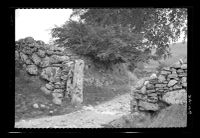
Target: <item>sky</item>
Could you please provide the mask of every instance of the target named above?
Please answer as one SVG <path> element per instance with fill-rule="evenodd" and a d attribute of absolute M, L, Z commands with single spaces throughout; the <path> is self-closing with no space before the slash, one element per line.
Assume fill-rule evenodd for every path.
<path fill-rule="evenodd" d="M 15 39 L 16 41 L 23 38 L 28 37 L 32 37 L 36 40 L 41 40 L 45 42 L 45 43 L 49 43 L 50 41 L 51 36 L 50 33 L 50 29 L 54 27 L 55 25 L 59 26 L 63 24 L 68 20 L 69 20 L 70 14 L 72 13 L 72 9 L 16 9 L 15 14 Z M 182 41 L 182 37 L 179 41 L 180 42 Z M 76 21 L 76 18 L 72 18 L 75 19 Z"/>
<path fill-rule="evenodd" d="M 46 43 L 48 43 L 51 37 L 50 33 L 50 29 L 54 27 L 54 25 L 58 25 L 59 26 L 65 23 L 69 18 L 72 11 L 71 9 L 16 9 L 15 14 L 15 39 L 16 41 L 22 38 L 24 38 L 30 36 L 34 38 L 36 40 L 41 40 L 45 42 Z"/>

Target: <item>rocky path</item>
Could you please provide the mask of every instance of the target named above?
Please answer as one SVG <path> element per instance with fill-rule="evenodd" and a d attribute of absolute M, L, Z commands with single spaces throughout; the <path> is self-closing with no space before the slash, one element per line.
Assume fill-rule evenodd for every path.
<path fill-rule="evenodd" d="M 130 113 L 130 95 L 129 93 L 127 94 L 121 95 L 117 97 L 112 100 L 93 107 L 94 106 L 85 106 L 80 110 L 69 114 L 57 116 L 40 118 L 38 119 L 22 120 L 18 122 L 15 123 L 15 128 L 99 128 L 103 127 L 102 124 L 106 124 L 115 119 L 122 117 L 122 116 Z"/>

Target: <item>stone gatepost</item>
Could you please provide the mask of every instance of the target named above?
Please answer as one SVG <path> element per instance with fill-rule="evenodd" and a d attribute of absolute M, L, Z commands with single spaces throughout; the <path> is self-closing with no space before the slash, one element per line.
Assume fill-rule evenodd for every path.
<path fill-rule="evenodd" d="M 71 103 L 74 105 L 80 105 L 83 101 L 83 85 L 84 69 L 84 61 L 80 59 L 78 60 L 75 61 L 75 62 L 73 74 L 73 82 L 71 94 Z"/>

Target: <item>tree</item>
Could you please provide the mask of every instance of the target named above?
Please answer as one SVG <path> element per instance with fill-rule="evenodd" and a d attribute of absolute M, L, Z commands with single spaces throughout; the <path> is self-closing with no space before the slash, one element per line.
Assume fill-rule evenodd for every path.
<path fill-rule="evenodd" d="M 170 42 L 176 42 L 180 36 L 181 32 L 184 31 L 187 36 L 187 9 L 181 8 L 168 9 L 164 8 L 134 8 L 132 9 L 74 9 L 71 17 L 77 16 L 81 17 L 79 21 L 70 20 L 60 27 L 56 27 L 52 29 L 52 34 L 53 38 L 56 38 L 55 43 L 65 47 L 69 47 L 76 53 L 84 56 L 91 57 L 97 63 L 109 64 L 114 63 L 126 62 L 131 63 L 131 65 L 134 69 L 135 63 L 142 61 L 147 62 L 152 58 L 157 59 L 170 56 L 170 51 L 169 46 Z M 152 55 L 151 52 L 156 47 L 156 51 L 155 55 Z"/>

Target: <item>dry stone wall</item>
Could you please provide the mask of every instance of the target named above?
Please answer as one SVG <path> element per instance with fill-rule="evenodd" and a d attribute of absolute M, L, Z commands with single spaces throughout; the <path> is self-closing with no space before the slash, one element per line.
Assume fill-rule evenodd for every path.
<path fill-rule="evenodd" d="M 56 105 L 61 105 L 64 98 L 71 98 L 74 104 L 78 104 L 82 102 L 83 95 L 82 93 L 83 87 L 82 85 L 83 77 L 84 61 L 82 60 L 76 55 L 66 51 L 66 49 L 54 46 L 47 45 L 41 41 L 36 41 L 31 37 L 27 37 L 16 42 L 15 51 L 15 60 L 21 63 L 28 74 L 35 76 L 39 76 L 39 77 L 47 82 L 44 86 L 41 86 L 41 90 L 46 94 L 52 96 L 52 100 Z"/>
<path fill-rule="evenodd" d="M 151 77 L 144 78 L 138 81 L 136 86 L 132 89 L 131 111 L 133 112 L 142 111 L 157 111 L 163 108 L 172 104 L 186 104 L 187 102 L 187 60 L 185 57 L 185 59 L 178 62 L 169 67 L 165 67 L 157 74 L 152 75 Z"/>

